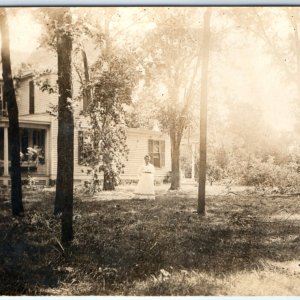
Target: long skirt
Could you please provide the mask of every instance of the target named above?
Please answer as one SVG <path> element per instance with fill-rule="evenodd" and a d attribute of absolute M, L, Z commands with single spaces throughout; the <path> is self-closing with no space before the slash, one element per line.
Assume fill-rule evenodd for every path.
<path fill-rule="evenodd" d="M 134 193 L 134 198 L 139 199 L 155 199 L 154 181 L 154 177 L 152 173 L 142 173 Z"/>

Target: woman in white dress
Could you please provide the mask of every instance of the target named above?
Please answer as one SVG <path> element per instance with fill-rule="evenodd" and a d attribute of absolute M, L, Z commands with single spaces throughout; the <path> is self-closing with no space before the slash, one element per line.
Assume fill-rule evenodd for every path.
<path fill-rule="evenodd" d="M 149 155 L 144 156 L 145 164 L 139 169 L 139 173 L 138 174 L 139 180 L 136 188 L 134 194 L 135 194 L 134 198 L 139 199 L 155 199 L 154 183 L 155 175 L 155 170 L 154 166 L 150 163 L 150 159 Z"/>

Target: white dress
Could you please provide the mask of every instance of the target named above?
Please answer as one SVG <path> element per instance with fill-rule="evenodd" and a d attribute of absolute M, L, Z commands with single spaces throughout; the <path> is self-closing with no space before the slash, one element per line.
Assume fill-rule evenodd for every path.
<path fill-rule="evenodd" d="M 155 173 L 155 169 L 153 165 L 149 163 L 148 165 L 143 165 L 139 170 L 138 177 L 139 175 L 139 181 L 135 190 L 134 194 L 135 194 L 134 198 L 143 199 L 155 199 L 154 181 Z"/>

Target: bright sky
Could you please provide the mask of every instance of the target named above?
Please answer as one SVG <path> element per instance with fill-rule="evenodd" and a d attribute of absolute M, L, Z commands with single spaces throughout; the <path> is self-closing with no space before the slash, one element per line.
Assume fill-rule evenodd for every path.
<path fill-rule="evenodd" d="M 274 128 L 279 130 L 284 129 L 291 130 L 294 120 L 291 113 L 292 109 L 289 101 L 292 96 L 287 89 L 285 84 L 281 82 L 280 76 L 276 75 L 279 72 L 277 67 L 270 65 L 267 55 L 260 50 L 256 49 L 256 53 L 245 53 L 241 56 L 239 52 L 232 52 L 236 65 L 240 65 L 237 69 L 228 64 L 228 67 L 218 71 L 223 73 L 222 77 L 227 78 L 227 83 L 228 89 L 231 89 L 238 98 L 249 98 L 263 106 L 266 118 Z M 22 13 L 18 13 L 14 16 L 10 17 L 10 31 L 12 59 L 19 63 L 26 60 L 30 54 L 36 50 L 38 46 L 38 38 L 41 33 L 41 26 L 35 21 L 30 8 L 23 8 Z M 141 24 L 128 27 L 128 17 L 127 20 L 120 20 L 121 24 L 126 28 L 127 35 L 128 37 L 130 28 L 131 34 L 135 34 L 134 27 L 140 28 Z M 254 86 L 249 86 L 249 75 L 256 82 Z M 252 72 L 254 74 L 249 74 L 249 70 Z M 257 47 L 253 43 L 253 48 Z M 227 52 L 232 50 L 227 48 Z M 137 13 L 132 10 L 131 12 Z"/>
<path fill-rule="evenodd" d="M 22 13 L 18 13 L 15 15 L 9 18 L 10 32 L 10 41 L 12 54 L 18 53 L 24 53 L 24 57 L 25 56 L 32 53 L 38 46 L 38 38 L 41 33 L 41 27 L 34 19 L 29 9 L 22 9 Z"/>

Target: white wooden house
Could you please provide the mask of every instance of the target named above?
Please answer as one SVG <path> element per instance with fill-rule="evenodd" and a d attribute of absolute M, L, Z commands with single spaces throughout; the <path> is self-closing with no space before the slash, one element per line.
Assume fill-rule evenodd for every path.
<path fill-rule="evenodd" d="M 58 125 L 57 118 L 49 113 L 49 104 L 57 105 L 58 98 L 56 93 L 42 92 L 35 82 L 32 74 L 27 74 L 18 79 L 17 88 L 17 99 L 19 111 L 20 137 L 22 163 L 21 163 L 22 173 L 24 177 L 29 174 L 37 179 L 40 184 L 48 184 L 55 181 L 57 169 L 57 139 Z M 128 180 L 135 180 L 137 177 L 137 171 L 143 162 L 143 158 L 146 154 L 150 154 L 153 163 L 156 169 L 156 177 L 163 179 L 171 169 L 171 154 L 169 136 L 156 130 L 137 129 L 127 128 L 127 143 L 129 150 L 128 161 L 125 162 L 125 168 L 121 178 Z M 0 184 L 9 184 L 10 162 L 8 144 L 8 126 L 7 109 L 6 104 L 3 99 L 3 93 L 2 82 L 0 82 Z M 81 103 L 74 114 L 75 120 L 74 155 L 74 181 L 77 182 L 88 179 L 79 160 L 80 154 L 80 130 L 76 124 L 78 120 L 78 115 Z M 48 79 L 50 86 L 57 81 L 57 74 L 44 74 L 43 79 Z M 33 155 L 29 158 L 28 153 L 28 147 L 33 148 Z M 35 153 L 39 153 L 39 158 L 36 160 Z"/>

